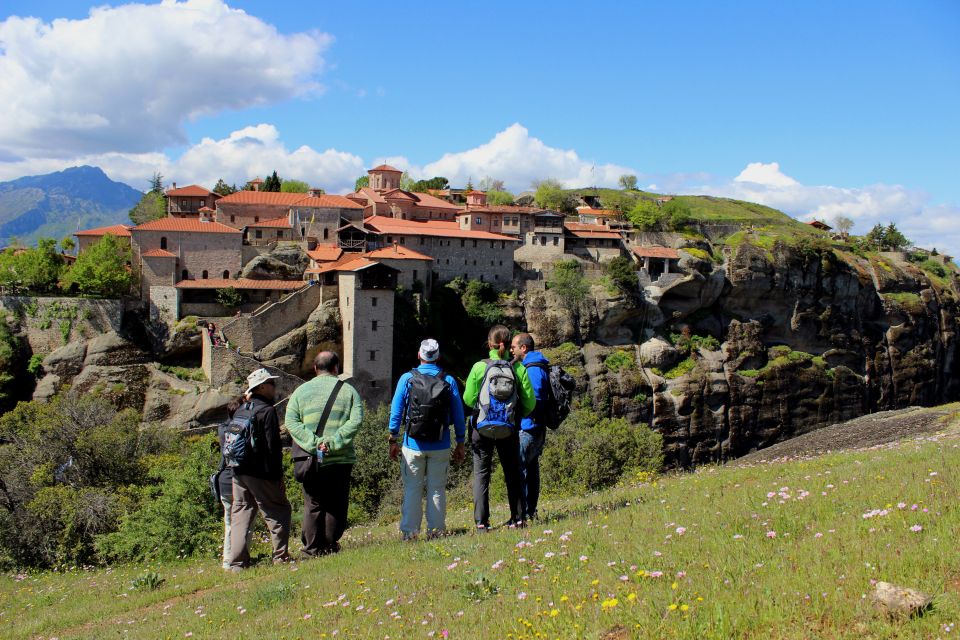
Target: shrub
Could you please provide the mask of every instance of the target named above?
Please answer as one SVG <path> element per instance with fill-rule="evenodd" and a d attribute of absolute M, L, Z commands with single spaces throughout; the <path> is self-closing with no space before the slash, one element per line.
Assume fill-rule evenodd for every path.
<path fill-rule="evenodd" d="M 617 350 L 605 358 L 604 363 L 608 371 L 618 373 L 623 370 L 628 370 L 636 368 L 636 363 L 634 355 L 627 351 L 623 350 Z"/>
<path fill-rule="evenodd" d="M 615 485 L 621 478 L 642 471 L 658 471 L 663 465 L 662 437 L 644 425 L 633 425 L 621 418 L 601 418 L 589 410 L 577 410 L 549 437 L 542 457 L 541 470 L 544 492 L 555 495 L 581 495 L 585 492 L 598 490 Z"/>
<path fill-rule="evenodd" d="M 939 277 L 946 277 L 947 273 L 946 267 L 941 263 L 935 260 L 927 259 L 920 263 L 920 268 Z"/>
<path fill-rule="evenodd" d="M 639 294 L 639 287 L 637 273 L 632 262 L 627 257 L 619 256 L 604 265 L 605 274 L 609 277 L 620 294 L 629 297 L 633 297 Z"/>
<path fill-rule="evenodd" d="M 667 379 L 676 379 L 692 371 L 696 366 L 696 362 L 693 357 L 689 357 L 680 362 L 668 371 L 664 372 L 663 377 Z"/>
<path fill-rule="evenodd" d="M 389 407 L 381 405 L 377 410 L 364 412 L 363 423 L 354 438 L 354 445 L 357 456 L 357 462 L 353 469 L 350 495 L 353 515 L 364 520 L 372 519 L 377 516 L 384 498 L 390 494 L 397 494 L 400 483 L 399 464 L 390 460 L 387 454 L 386 438 L 388 433 Z"/>
<path fill-rule="evenodd" d="M 213 435 L 185 441 L 181 453 L 158 456 L 152 458 L 147 477 L 153 483 L 132 491 L 138 505 L 123 515 L 118 530 L 99 537 L 96 542 L 97 550 L 104 559 L 124 561 L 165 560 L 211 551 L 219 548 L 221 532 L 222 508 L 219 503 L 215 503 L 208 486 L 207 478 L 216 468 L 218 456 Z"/>
<path fill-rule="evenodd" d="M 243 294 L 233 287 L 225 287 L 217 290 L 216 295 L 217 302 L 226 307 L 232 309 L 239 307 L 243 303 L 244 299 Z"/>
<path fill-rule="evenodd" d="M 575 344 L 571 342 L 565 342 L 554 348 L 550 349 L 543 349 L 542 353 L 551 363 L 565 368 L 570 367 L 579 367 L 582 363 L 582 355 L 579 347 Z"/>
<path fill-rule="evenodd" d="M 693 334 L 686 328 L 680 333 L 670 333 L 669 338 L 671 343 L 678 348 L 681 353 L 688 354 L 701 349 L 709 351 L 717 351 L 720 347 L 720 342 L 714 337 L 709 335 L 703 336 Z"/>
<path fill-rule="evenodd" d="M 43 373 L 42 363 L 46 354 L 40 353 L 35 353 L 31 355 L 27 368 L 28 372 L 35 376 L 38 376 Z"/>

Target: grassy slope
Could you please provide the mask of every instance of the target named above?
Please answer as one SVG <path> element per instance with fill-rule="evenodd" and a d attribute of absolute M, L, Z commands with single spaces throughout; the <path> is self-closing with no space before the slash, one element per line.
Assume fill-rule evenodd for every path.
<path fill-rule="evenodd" d="M 478 637 L 534 638 L 627 637 L 672 638 L 949 637 L 943 626 L 960 622 L 960 554 L 954 537 L 960 528 L 960 438 L 954 425 L 948 433 L 862 451 L 768 464 L 719 467 L 544 505 L 545 520 L 528 530 L 454 536 L 435 542 L 399 543 L 394 527 L 351 529 L 342 554 L 290 567 L 264 566 L 236 576 L 223 573 L 214 559 L 152 567 L 131 567 L 0 579 L 0 623 L 5 637 L 171 638 L 340 637 L 369 638 Z M 936 595 L 934 611 L 916 620 L 890 622 L 874 614 L 869 599 L 873 579 L 915 587 Z M 130 580 L 148 568 L 157 570 L 166 580 L 157 591 L 131 591 Z M 466 526 L 471 515 L 462 511 L 451 515 L 452 524 Z M 888 509 L 886 516 L 862 517 L 873 509 Z"/>

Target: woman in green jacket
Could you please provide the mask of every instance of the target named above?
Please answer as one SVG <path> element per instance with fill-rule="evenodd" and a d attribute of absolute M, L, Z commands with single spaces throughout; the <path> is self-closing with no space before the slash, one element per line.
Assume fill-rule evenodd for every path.
<path fill-rule="evenodd" d="M 533 410 L 536 404 L 534 392 L 525 368 L 519 361 L 511 364 L 510 346 L 511 336 L 509 329 L 502 325 L 495 325 L 488 334 L 489 359 L 479 361 L 472 368 L 466 382 L 463 398 L 466 405 L 474 410 L 473 428 L 471 436 L 474 471 L 474 516 L 477 529 L 484 532 L 490 528 L 489 515 L 489 489 L 494 449 L 498 455 L 507 487 L 510 515 L 507 525 L 512 528 L 524 526 L 521 481 L 519 466 L 519 422 Z M 490 409 L 491 399 L 490 380 L 492 375 L 505 370 L 513 372 L 513 396 L 505 402 L 512 414 L 505 429 L 491 431 L 491 435 L 483 435 L 486 429 L 485 418 Z"/>

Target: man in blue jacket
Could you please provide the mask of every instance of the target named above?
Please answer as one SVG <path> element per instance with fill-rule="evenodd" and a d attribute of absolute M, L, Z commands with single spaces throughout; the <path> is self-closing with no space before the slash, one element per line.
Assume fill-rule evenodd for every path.
<path fill-rule="evenodd" d="M 549 400 L 549 362 L 540 351 L 535 351 L 535 341 L 529 333 L 519 333 L 512 339 L 511 351 L 515 361 L 520 361 L 525 367 L 533 389 L 537 404 L 532 413 L 522 419 L 520 435 L 520 469 L 524 514 L 524 520 L 528 521 L 536 518 L 540 489 L 540 459 L 545 441 L 546 427 L 542 416 Z"/>
<path fill-rule="evenodd" d="M 461 462 L 465 456 L 465 427 L 463 406 L 456 380 L 451 376 L 443 373 L 436 363 L 439 356 L 439 346 L 436 340 L 426 339 L 421 344 L 418 353 L 420 364 L 416 369 L 402 375 L 397 384 L 391 407 L 389 426 L 390 459 L 401 458 L 401 475 L 404 486 L 404 494 L 400 527 L 403 538 L 407 540 L 416 538 L 421 528 L 423 496 L 426 490 L 426 518 L 428 537 L 442 534 L 445 530 L 446 495 L 445 488 L 451 455 L 450 424 L 454 426 L 456 443 L 452 456 L 454 462 Z"/>

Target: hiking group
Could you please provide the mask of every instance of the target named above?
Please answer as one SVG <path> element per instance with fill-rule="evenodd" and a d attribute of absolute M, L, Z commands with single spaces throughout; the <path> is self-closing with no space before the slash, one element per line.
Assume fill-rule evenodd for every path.
<path fill-rule="evenodd" d="M 540 354 L 530 333 L 511 336 L 509 328 L 497 324 L 487 334 L 488 357 L 472 365 L 461 395 L 457 380 L 438 365 L 440 346 L 435 339 L 422 340 L 417 355 L 419 365 L 399 378 L 391 405 L 388 440 L 390 460 L 399 461 L 403 490 L 400 532 L 405 541 L 419 537 L 425 512 L 427 538 L 446 532 L 446 487 L 450 463 L 464 462 L 468 437 L 473 461 L 474 520 L 477 531 L 490 530 L 489 489 L 495 452 L 505 475 L 510 517 L 505 526 L 517 529 L 536 517 L 540 488 L 539 461 L 548 428 L 556 429 L 568 411 L 574 380 Z M 297 388 L 288 399 L 284 423 L 290 436 L 295 479 L 301 484 L 304 500 L 302 535 L 302 557 L 314 557 L 336 552 L 347 523 L 351 469 L 357 460 L 353 440 L 363 420 L 363 403 L 357 390 L 339 379 L 340 365 L 338 354 L 326 350 L 314 358 L 315 377 Z M 270 533 L 274 563 L 291 561 L 288 545 L 291 511 L 284 488 L 280 426 L 274 405 L 276 376 L 259 368 L 247 377 L 247 391 L 230 406 L 230 419 L 218 429 L 222 457 L 219 470 L 211 479 L 211 486 L 224 507 L 223 567 L 236 572 L 250 564 L 250 535 L 256 510 L 261 511 Z"/>

